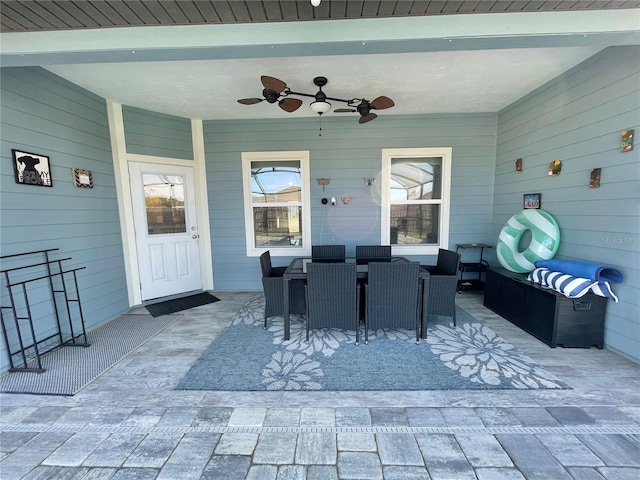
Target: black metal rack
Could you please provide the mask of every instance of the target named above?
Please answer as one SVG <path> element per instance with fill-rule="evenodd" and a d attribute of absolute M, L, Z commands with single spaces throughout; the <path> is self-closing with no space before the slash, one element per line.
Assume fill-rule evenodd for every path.
<path fill-rule="evenodd" d="M 10 364 L 10 371 L 44 372 L 41 359 L 42 355 L 60 346 L 89 346 L 82 309 L 77 279 L 77 272 L 87 267 L 64 269 L 62 263 L 70 258 L 51 260 L 50 253 L 59 249 L 55 248 L 9 255 L 0 256 L 1 260 L 22 257 L 29 259 L 25 264 L 1 270 L 7 290 L 9 305 L 0 305 L 0 322 Z M 52 335 L 45 336 L 36 329 L 29 299 L 29 287 L 38 285 L 37 281 L 46 283 L 52 305 L 52 314 L 55 318 L 56 330 Z M 9 336 L 10 326 L 15 327 L 15 342 L 18 348 L 13 348 Z M 77 305 L 77 318 L 75 325 L 71 305 Z M 42 272 L 44 274 L 28 275 L 34 271 Z M 69 290 L 67 283 L 72 279 L 72 288 Z M 59 294 L 64 299 L 63 303 L 58 301 Z M 40 256 L 44 261 L 31 260 Z M 4 311 L 9 311 L 11 315 L 5 315 Z M 14 357 L 18 357 L 18 362 L 14 361 Z M 15 278 L 20 271 L 20 278 Z M 7 320 L 7 316 L 13 317 Z"/>
<path fill-rule="evenodd" d="M 460 293 L 466 289 L 476 288 L 481 289 L 484 287 L 484 283 L 482 279 L 482 275 L 490 265 L 483 257 L 484 249 L 492 248 L 493 245 L 481 243 L 473 243 L 469 244 L 456 244 L 456 254 L 461 249 L 480 249 L 480 257 L 478 262 L 461 262 L 459 268 L 458 292 Z M 464 278 L 465 273 L 477 273 L 477 278 Z"/>

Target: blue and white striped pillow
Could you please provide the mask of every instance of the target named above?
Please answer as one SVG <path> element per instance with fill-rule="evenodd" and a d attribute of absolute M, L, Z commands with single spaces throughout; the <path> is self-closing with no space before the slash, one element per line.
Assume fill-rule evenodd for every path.
<path fill-rule="evenodd" d="M 553 271 L 546 268 L 536 268 L 528 275 L 528 280 L 542 285 L 564 295 L 569 298 L 579 298 L 590 292 L 603 297 L 610 298 L 618 303 L 618 298 L 613 292 L 608 282 L 599 282 L 589 279 L 577 277 L 565 274 L 561 272 Z"/>

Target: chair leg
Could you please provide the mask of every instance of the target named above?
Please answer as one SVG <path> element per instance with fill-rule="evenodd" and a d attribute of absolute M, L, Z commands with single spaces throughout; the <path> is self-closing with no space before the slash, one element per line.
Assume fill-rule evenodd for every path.
<path fill-rule="evenodd" d="M 264 328 L 266 331 L 267 327 L 267 317 L 265 313 L 264 320 Z"/>
<path fill-rule="evenodd" d="M 357 283 L 356 290 L 356 316 L 355 314 L 356 319 L 355 323 L 356 333 L 356 345 L 359 345 L 359 338 L 360 330 L 359 332 L 360 320 L 360 315 L 362 310 L 360 305 L 361 295 L 361 288 L 359 283 Z"/>

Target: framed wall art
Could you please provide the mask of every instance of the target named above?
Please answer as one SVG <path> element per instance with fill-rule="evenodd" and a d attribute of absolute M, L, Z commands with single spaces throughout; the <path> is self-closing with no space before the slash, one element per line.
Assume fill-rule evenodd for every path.
<path fill-rule="evenodd" d="M 91 171 L 76 168 L 72 168 L 74 184 L 77 187 L 89 188 L 93 188 L 93 184 L 92 175 Z"/>
<path fill-rule="evenodd" d="M 523 209 L 541 209 L 541 193 L 527 193 L 529 194 L 524 194 L 523 199 Z"/>
<path fill-rule="evenodd" d="M 624 153 L 629 152 L 633 150 L 633 144 L 634 130 L 630 129 L 621 132 L 621 152 Z"/>
<path fill-rule="evenodd" d="M 523 166 L 522 162 L 523 162 L 522 158 L 519 158 L 515 160 L 515 169 L 516 173 L 521 173 L 523 168 Z"/>
<path fill-rule="evenodd" d="M 548 168 L 548 175 L 551 176 L 556 176 L 560 175 L 562 168 L 562 161 L 560 160 L 555 160 L 550 163 L 550 164 Z"/>
<path fill-rule="evenodd" d="M 12 149 L 15 180 L 16 183 L 21 184 L 52 187 L 52 181 L 49 157 L 43 155 L 35 154 L 19 150 Z"/>
<path fill-rule="evenodd" d="M 600 187 L 601 177 L 601 168 L 594 168 L 590 170 L 590 175 L 589 188 L 598 188 Z"/>

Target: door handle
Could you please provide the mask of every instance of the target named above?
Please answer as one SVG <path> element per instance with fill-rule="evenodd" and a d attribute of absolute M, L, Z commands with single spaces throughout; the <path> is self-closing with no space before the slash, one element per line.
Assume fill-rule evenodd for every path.
<path fill-rule="evenodd" d="M 199 237 L 199 235 L 192 235 L 192 239 L 198 239 Z"/>

